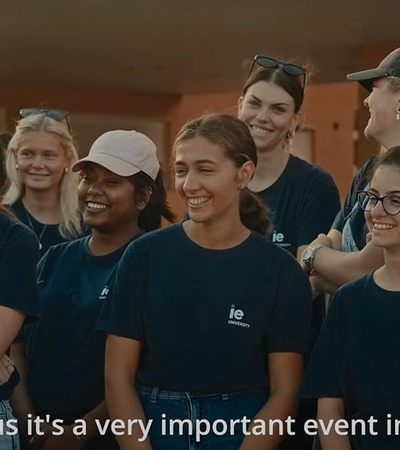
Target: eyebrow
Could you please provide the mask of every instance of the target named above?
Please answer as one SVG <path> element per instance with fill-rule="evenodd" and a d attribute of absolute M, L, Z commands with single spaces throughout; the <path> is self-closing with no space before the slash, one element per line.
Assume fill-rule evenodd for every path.
<path fill-rule="evenodd" d="M 400 194 L 400 190 L 391 190 L 393 191 L 390 191 L 386 194 Z M 375 193 L 373 194 L 378 193 L 376 194 L 380 193 L 375 189 L 371 187 L 370 190 L 370 192 Z"/>
<path fill-rule="evenodd" d="M 273 103 L 270 105 L 275 106 L 284 106 L 289 107 L 289 104 L 288 104 L 284 102 L 279 102 L 277 103 Z M 250 95 L 253 99 L 254 100 L 260 103 L 262 103 L 262 100 L 258 98 L 258 97 L 253 94 L 250 94 Z"/>
<path fill-rule="evenodd" d="M 207 159 L 203 159 L 201 160 L 197 160 L 196 159 L 195 164 L 210 164 L 214 165 L 218 164 L 214 161 Z M 181 161 L 175 161 L 175 163 L 173 163 L 177 166 L 178 165 L 185 165 L 185 162 Z"/>

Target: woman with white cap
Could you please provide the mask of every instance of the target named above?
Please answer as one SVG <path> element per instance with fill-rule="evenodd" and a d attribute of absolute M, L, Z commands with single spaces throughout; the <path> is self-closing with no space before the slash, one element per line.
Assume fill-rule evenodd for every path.
<path fill-rule="evenodd" d="M 103 423 L 108 414 L 104 399 L 104 354 L 106 334 L 96 331 L 97 317 L 108 290 L 107 286 L 118 262 L 128 243 L 144 233 L 160 226 L 162 217 L 172 221 L 173 217 L 166 203 L 166 193 L 159 168 L 155 144 L 146 136 L 135 131 L 116 130 L 105 133 L 94 142 L 87 157 L 80 160 L 73 165 L 72 170 L 81 174 L 81 180 L 78 189 L 78 199 L 84 222 L 93 230 L 90 236 L 52 247 L 38 263 L 38 283 L 42 318 L 37 325 L 25 330 L 26 384 L 19 391 L 20 396 L 14 400 L 21 420 L 28 413 L 46 419 L 45 436 L 33 436 L 32 443 L 47 450 L 78 449 L 83 447 L 97 450 L 118 448 L 111 433 L 101 437 L 95 423 L 95 419 Z M 82 419 L 86 427 L 77 437 L 72 425 L 76 419 Z M 57 433 L 51 424 L 55 419 L 62 420 L 62 433 Z M 18 354 L 24 354 L 20 348 Z"/>
<path fill-rule="evenodd" d="M 305 270 L 311 275 L 319 275 L 312 277 L 314 286 L 321 291 L 334 292 L 337 287 L 354 280 L 383 265 L 383 252 L 372 243 L 367 243 L 367 231 L 363 212 L 357 203 L 357 192 L 364 189 L 368 186 L 371 171 L 376 159 L 375 155 L 360 169 L 354 180 L 343 207 L 336 218 L 330 231 L 327 236 L 321 235 L 308 246 L 303 253 L 303 261 Z M 384 58 L 376 68 L 350 74 L 346 78 L 359 82 L 368 90 L 369 94 L 364 103 L 370 112 L 370 118 L 364 131 L 366 137 L 377 141 L 383 148 L 387 149 L 400 144 L 400 48 L 397 48 Z"/>

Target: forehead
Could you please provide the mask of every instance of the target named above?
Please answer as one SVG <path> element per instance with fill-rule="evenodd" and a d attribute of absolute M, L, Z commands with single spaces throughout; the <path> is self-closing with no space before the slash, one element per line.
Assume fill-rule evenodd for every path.
<path fill-rule="evenodd" d="M 254 96 L 265 102 L 272 103 L 283 103 L 294 106 L 294 100 L 292 96 L 286 92 L 283 88 L 279 86 L 275 83 L 271 81 L 258 81 L 258 82 L 249 87 L 246 93 L 246 96 Z"/>
<path fill-rule="evenodd" d="M 371 187 L 381 193 L 389 192 L 394 191 L 400 191 L 400 167 L 390 166 L 383 165 L 377 168 L 372 178 L 371 183 Z"/>
<path fill-rule="evenodd" d="M 225 149 L 220 145 L 200 136 L 195 136 L 197 137 L 185 140 L 178 144 L 175 149 L 175 164 L 183 162 L 188 163 L 200 163 L 206 161 L 211 161 L 218 162 L 228 159 L 225 153 Z"/>
<path fill-rule="evenodd" d="M 19 150 L 23 149 L 36 150 L 51 150 L 55 151 L 64 152 L 63 146 L 62 146 L 60 138 L 55 134 L 41 131 L 28 131 L 22 135 L 19 144 Z"/>

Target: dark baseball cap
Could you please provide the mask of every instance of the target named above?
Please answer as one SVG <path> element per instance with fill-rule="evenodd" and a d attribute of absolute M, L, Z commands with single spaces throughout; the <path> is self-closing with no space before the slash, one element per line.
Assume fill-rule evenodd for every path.
<path fill-rule="evenodd" d="M 366 70 L 353 73 L 347 75 L 347 79 L 353 81 L 357 81 L 371 93 L 373 85 L 373 80 L 378 78 L 392 76 L 400 78 L 400 48 L 397 48 L 384 58 L 376 68 Z"/>

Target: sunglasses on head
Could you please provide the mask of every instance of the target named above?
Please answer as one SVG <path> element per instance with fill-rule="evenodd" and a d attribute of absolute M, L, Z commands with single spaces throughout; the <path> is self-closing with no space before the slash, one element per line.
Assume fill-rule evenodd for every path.
<path fill-rule="evenodd" d="M 306 69 L 300 66 L 290 63 L 278 60 L 268 56 L 256 55 L 253 60 L 253 62 L 249 72 L 249 77 L 252 72 L 256 64 L 261 67 L 269 69 L 280 68 L 289 75 L 294 76 L 302 76 L 303 78 L 302 86 L 304 91 L 306 79 Z"/>
<path fill-rule="evenodd" d="M 24 108 L 19 111 L 19 118 L 21 119 L 26 118 L 33 115 L 42 114 L 56 121 L 61 121 L 65 120 L 67 123 L 69 129 L 70 127 L 68 116 L 68 112 L 63 110 L 53 109 L 31 108 Z"/>

